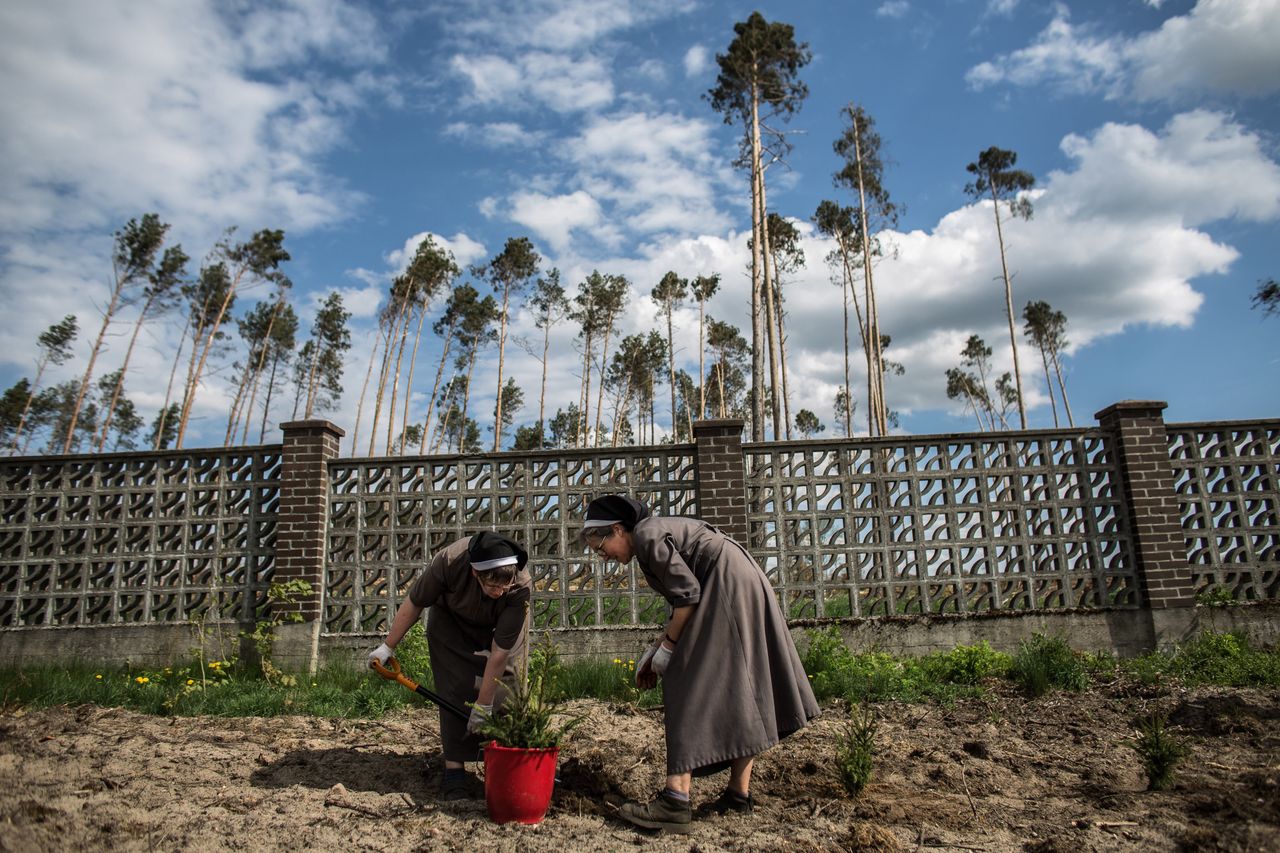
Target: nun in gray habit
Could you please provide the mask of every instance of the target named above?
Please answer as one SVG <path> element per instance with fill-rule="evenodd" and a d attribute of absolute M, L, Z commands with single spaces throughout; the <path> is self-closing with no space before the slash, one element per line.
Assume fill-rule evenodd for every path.
<path fill-rule="evenodd" d="M 459 707 L 475 704 L 468 721 L 442 712 L 440 726 L 445 768 L 439 795 L 446 800 L 464 799 L 476 791 L 476 781 L 465 772 L 465 761 L 475 761 L 482 742 L 475 730 L 506 696 L 506 686 L 526 667 L 531 581 L 526 568 L 527 552 L 514 541 L 491 531 L 483 531 L 457 540 L 433 556 L 425 571 L 417 577 L 395 615 L 385 642 L 368 655 L 383 664 L 394 655 L 394 649 L 428 607 L 426 633 L 436 692 Z"/>
<path fill-rule="evenodd" d="M 661 677 L 664 698 L 667 777 L 665 789 L 650 803 L 625 803 L 618 814 L 636 826 L 687 833 L 692 815 L 690 801 L 691 777 L 731 769 L 727 787 L 717 800 L 699 808 L 700 813 L 750 812 L 750 780 L 754 757 L 802 727 L 820 712 L 772 587 L 763 570 L 740 544 L 699 519 L 650 517 L 648 509 L 627 495 L 610 495 L 590 501 L 580 538 L 599 555 L 625 564 L 635 558 L 647 582 L 672 608 L 668 623 L 637 665 L 637 684 L 648 689 Z"/>

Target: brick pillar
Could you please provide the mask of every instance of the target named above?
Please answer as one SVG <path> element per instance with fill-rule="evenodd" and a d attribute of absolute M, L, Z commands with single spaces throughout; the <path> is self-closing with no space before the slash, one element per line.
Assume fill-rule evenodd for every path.
<path fill-rule="evenodd" d="M 283 614 L 296 613 L 303 617 L 303 623 L 285 623 L 278 632 L 279 639 L 273 653 L 280 665 L 292 664 L 295 669 L 304 666 L 313 674 L 318 664 L 318 648 L 327 527 L 329 477 L 327 463 L 338 456 L 340 439 L 346 432 L 326 420 L 302 420 L 280 424 L 284 435 L 276 539 L 275 582 L 302 579 L 311 584 L 312 593 L 299 599 L 297 605 L 283 610 Z"/>
<path fill-rule="evenodd" d="M 693 430 L 696 447 L 695 470 L 697 483 L 699 514 L 702 519 L 745 546 L 748 541 L 748 531 L 745 492 L 745 467 L 741 439 L 744 421 L 740 419 L 695 420 Z"/>
<path fill-rule="evenodd" d="M 1141 593 L 1152 618 L 1152 643 L 1157 648 L 1166 647 L 1187 637 L 1194 629 L 1194 591 L 1183 532 L 1181 526 L 1163 414 L 1167 404 L 1161 401 L 1121 401 L 1095 414 L 1101 429 L 1113 437 L 1130 521 L 1135 564 Z"/>

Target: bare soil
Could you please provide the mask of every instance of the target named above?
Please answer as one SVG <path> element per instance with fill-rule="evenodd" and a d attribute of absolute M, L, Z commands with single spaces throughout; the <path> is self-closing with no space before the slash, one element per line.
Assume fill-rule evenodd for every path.
<path fill-rule="evenodd" d="M 856 800 L 844 794 L 834 767 L 834 743 L 847 717 L 843 706 L 830 705 L 812 726 L 765 753 L 756 763 L 754 814 L 697 819 L 689 836 L 634 831 L 614 816 L 624 798 L 649 798 L 663 782 L 662 713 L 585 701 L 573 705 L 589 719 L 562 748 L 559 785 L 545 821 L 535 826 L 491 823 L 483 799 L 451 803 L 436 802 L 438 717 L 429 707 L 415 708 L 376 722 L 310 718 L 161 718 L 94 706 L 0 711 L 0 850 L 348 850 L 352 851 L 469 850 L 1036 850 L 1280 850 L 1280 691 L 1211 689 L 1150 691 L 1118 687 L 1028 700 L 997 686 L 993 695 L 948 707 L 881 703 L 875 778 Z M 1191 751 L 1167 792 L 1148 792 L 1137 754 L 1128 746 L 1135 717 L 1164 711 Z M 695 780 L 694 803 L 714 799 L 727 777 Z"/>

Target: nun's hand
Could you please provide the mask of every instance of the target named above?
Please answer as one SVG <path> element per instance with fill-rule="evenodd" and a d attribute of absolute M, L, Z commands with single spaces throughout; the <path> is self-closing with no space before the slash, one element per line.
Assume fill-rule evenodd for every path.
<path fill-rule="evenodd" d="M 368 659 L 371 667 L 375 660 L 379 665 L 386 666 L 388 660 L 394 656 L 394 651 L 384 642 L 377 648 L 369 653 Z"/>
<path fill-rule="evenodd" d="M 467 730 L 468 734 L 473 734 L 477 733 L 479 728 L 489 719 L 493 711 L 493 704 L 486 705 L 478 703 L 474 703 L 469 717 L 467 723 Z"/>
<path fill-rule="evenodd" d="M 650 663 L 652 669 L 656 674 L 660 676 L 664 675 L 667 669 L 674 651 L 674 646 L 668 648 L 668 640 L 664 637 L 657 642 L 656 650 Z"/>
<path fill-rule="evenodd" d="M 660 639 L 654 642 L 643 655 L 637 665 L 635 679 L 637 687 L 644 689 L 650 689 L 656 685 L 657 679 L 657 674 L 652 667 L 652 661 L 656 654 L 661 643 Z"/>

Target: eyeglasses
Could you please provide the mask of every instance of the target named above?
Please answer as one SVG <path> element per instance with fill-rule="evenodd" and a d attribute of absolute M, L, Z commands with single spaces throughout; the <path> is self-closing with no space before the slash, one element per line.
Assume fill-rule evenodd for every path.
<path fill-rule="evenodd" d="M 478 581 L 484 589 L 496 592 L 503 592 L 509 590 L 514 584 L 515 578 L 504 582 L 493 582 L 481 577 L 477 577 Z"/>
<path fill-rule="evenodd" d="M 611 529 L 601 537 L 587 536 L 586 545 L 598 555 L 604 556 L 602 550 L 605 542 L 613 535 L 614 531 Z"/>

